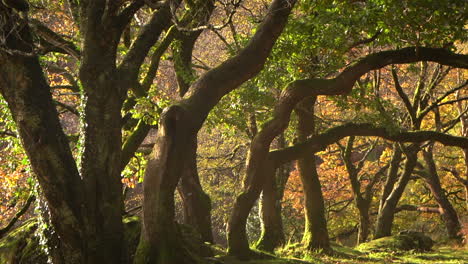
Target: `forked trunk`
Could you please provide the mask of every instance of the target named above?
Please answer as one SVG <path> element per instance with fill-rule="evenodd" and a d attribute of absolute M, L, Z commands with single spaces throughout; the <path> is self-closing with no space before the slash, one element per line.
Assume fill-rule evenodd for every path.
<path fill-rule="evenodd" d="M 442 210 L 441 216 L 445 223 L 448 233 L 449 238 L 461 241 L 462 240 L 461 233 L 461 225 L 456 211 L 448 199 L 441 185 L 435 162 L 434 161 L 432 150 L 431 146 L 429 151 L 423 151 L 424 158 L 428 172 L 425 178 L 430 190 L 439 206 Z"/>
<path fill-rule="evenodd" d="M 379 211 L 377 218 L 376 230 L 374 235 L 374 239 L 381 238 L 381 237 L 390 236 L 391 234 L 396 207 L 410 179 L 410 177 L 416 165 L 417 159 L 417 148 L 419 147 L 413 145 L 406 153 L 406 160 L 402 174 L 396 183 L 392 191 L 385 200 L 382 207 Z"/>
<path fill-rule="evenodd" d="M 193 226 L 200 234 L 204 242 L 213 243 L 213 238 L 211 220 L 211 198 L 204 192 L 200 183 L 198 173 L 196 161 L 197 142 L 195 137 L 193 142 L 192 142 L 186 147 L 188 148 L 187 159 L 181 161 L 184 165 L 184 169 L 179 187 L 180 188 L 180 192 L 184 206 L 184 223 Z"/>
<path fill-rule="evenodd" d="M 187 154 L 190 152 L 189 145 L 196 140 L 196 133 L 190 133 L 188 116 L 184 109 L 179 106 L 175 105 L 165 110 L 162 115 L 155 146 L 148 163 L 145 175 L 145 180 L 143 184 L 144 192 L 142 228 L 140 240 L 134 261 L 137 264 L 143 264 L 196 263 L 196 257 L 187 250 L 182 240 L 174 218 L 174 193 L 178 183 L 184 171 L 184 167 L 179 163 L 187 158 Z"/>

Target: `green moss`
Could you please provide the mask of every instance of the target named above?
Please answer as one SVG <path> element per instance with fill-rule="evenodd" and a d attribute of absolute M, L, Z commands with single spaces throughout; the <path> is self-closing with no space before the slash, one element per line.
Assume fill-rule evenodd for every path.
<path fill-rule="evenodd" d="M 362 251 L 369 252 L 395 251 L 407 251 L 411 250 L 422 251 L 426 251 L 431 250 L 434 243 L 430 238 L 420 233 L 414 232 L 406 232 L 398 235 L 380 238 L 371 241 L 360 245 L 356 248 Z"/>
<path fill-rule="evenodd" d="M 135 216 L 130 216 L 132 217 L 127 217 L 123 219 L 124 227 L 124 235 L 128 250 L 130 259 L 133 259 L 134 256 L 139 242 L 141 229 L 141 225 L 140 222 L 139 217 Z"/>
<path fill-rule="evenodd" d="M 38 224 L 36 219 L 30 219 L 19 227 L 13 230 L 0 240 L 0 263 L 4 264 L 15 263 L 31 264 L 40 263 L 46 263 L 47 258 L 39 246 L 39 239 L 34 234 Z"/>

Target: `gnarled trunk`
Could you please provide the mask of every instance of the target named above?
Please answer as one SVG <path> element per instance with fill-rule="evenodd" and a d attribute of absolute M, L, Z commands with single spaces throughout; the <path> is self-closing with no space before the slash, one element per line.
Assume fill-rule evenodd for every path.
<path fill-rule="evenodd" d="M 262 165 L 258 165 L 256 174 L 250 174 L 256 176 L 247 178 L 244 184 L 246 186 L 244 190 L 236 199 L 235 204 L 228 222 L 228 244 L 229 246 L 228 251 L 230 255 L 234 255 L 243 260 L 246 260 L 254 256 L 253 252 L 250 249 L 246 229 L 247 219 L 251 210 L 259 196 L 266 181 L 273 181 L 274 167 L 272 163 L 267 160 Z"/>
<path fill-rule="evenodd" d="M 263 187 L 259 210 L 260 212 L 261 225 L 262 231 L 259 239 L 256 245 L 257 248 L 268 252 L 273 252 L 275 248 L 285 245 L 285 238 L 281 213 L 281 202 L 284 190 L 284 185 L 280 186 L 281 180 L 287 177 L 281 167 L 276 172 L 276 177 L 269 178 L 265 183 Z"/>

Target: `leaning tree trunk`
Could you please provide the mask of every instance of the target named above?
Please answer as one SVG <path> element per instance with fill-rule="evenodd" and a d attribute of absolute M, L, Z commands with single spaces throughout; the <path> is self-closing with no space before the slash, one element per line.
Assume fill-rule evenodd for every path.
<path fill-rule="evenodd" d="M 404 170 L 396 183 L 393 189 L 389 194 L 385 200 L 382 207 L 379 211 L 377 218 L 376 231 L 375 229 L 374 239 L 392 235 L 391 234 L 394 217 L 396 211 L 396 207 L 410 179 L 412 173 L 416 165 L 417 161 L 418 146 L 412 145 L 405 151 L 406 157 L 406 161 L 404 166 Z"/>
<path fill-rule="evenodd" d="M 316 158 L 313 153 L 298 160 L 298 167 L 303 187 L 305 212 L 305 226 L 303 242 L 309 250 L 313 250 L 322 249 L 326 251 L 331 251 L 325 213 L 324 200 L 318 175 L 316 168 Z M 298 137 L 300 142 L 304 141 L 310 136 L 314 134 L 315 127 L 314 120 L 314 106 L 316 97 L 310 97 L 301 102 L 296 109 L 298 117 Z"/>
<path fill-rule="evenodd" d="M 197 166 L 197 141 L 195 137 L 195 141 L 190 143 L 187 159 L 182 161 L 184 167 L 184 171 L 178 189 L 183 202 L 184 223 L 192 226 L 199 232 L 204 242 L 213 243 L 213 238 L 211 220 L 211 198 L 204 192 L 200 182 Z M 177 33 L 174 51 L 174 67 L 177 79 L 179 95 L 182 98 L 188 90 L 195 77 L 194 71 L 192 67 L 192 54 L 195 43 L 202 32 L 202 30 L 191 32 L 179 32 Z M 201 22 L 206 23 L 205 19 L 209 19 L 211 13 L 214 7 L 213 2 L 209 1 L 203 2 L 200 2 L 207 5 L 203 7 L 204 12 L 199 12 Z"/>
<path fill-rule="evenodd" d="M 425 176 L 425 180 L 428 185 L 430 190 L 439 206 L 442 210 L 441 212 L 441 216 L 445 223 L 448 233 L 449 238 L 461 241 L 461 226 L 456 210 L 455 210 L 445 194 L 444 189 L 442 188 L 434 159 L 432 149 L 433 145 L 431 145 L 427 151 L 423 151 L 423 156 L 426 164 L 426 168 L 429 172 Z"/>

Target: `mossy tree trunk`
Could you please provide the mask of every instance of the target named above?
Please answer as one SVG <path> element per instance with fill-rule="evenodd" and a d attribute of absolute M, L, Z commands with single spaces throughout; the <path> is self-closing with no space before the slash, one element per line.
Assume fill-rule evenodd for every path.
<path fill-rule="evenodd" d="M 303 238 L 303 242 L 308 250 L 317 250 L 321 249 L 327 252 L 331 250 L 325 214 L 324 198 L 322 192 L 319 177 L 316 168 L 316 156 L 312 153 L 298 160 L 298 167 L 303 188 L 305 217 L 305 228 Z M 296 108 L 296 112 L 298 117 L 298 127 L 297 129 L 299 142 L 302 142 L 315 133 L 314 106 L 317 97 L 305 98 Z"/>
<path fill-rule="evenodd" d="M 275 248 L 279 247 L 285 244 L 285 238 L 282 217 L 282 201 L 286 184 L 290 173 L 290 164 L 284 164 L 276 169 L 275 177 L 272 177 L 272 180 L 267 180 L 264 185 L 260 202 L 260 215 L 262 232 L 256 246 L 258 249 L 270 252 L 273 252 Z M 284 133 L 277 137 L 276 144 L 279 149 L 284 148 L 286 144 L 285 142 Z"/>
<path fill-rule="evenodd" d="M 70 55 L 77 59 L 81 59 L 79 76 L 85 98 L 84 121 L 86 122 L 81 170 L 79 173 L 60 123 L 47 82 L 34 50 L 35 46 L 28 25 L 17 26 L 25 21 L 18 18 L 15 13 L 0 4 L 1 16 L 8 18 L 3 27 L 11 27 L 15 33 L 8 36 L 6 50 L 11 50 L 13 55 L 1 51 L 2 61 L 1 70 L 2 80 L 2 94 L 8 102 L 14 118 L 18 126 L 23 143 L 47 202 L 51 222 L 60 241 L 57 256 L 62 255 L 56 261 L 66 263 L 128 263 L 124 243 L 122 219 L 122 188 L 120 173 L 122 168 L 121 141 L 122 120 L 121 115 L 122 105 L 128 90 L 136 84 L 140 67 L 149 51 L 170 21 L 169 5 L 162 6 L 155 14 L 155 18 L 144 29 L 145 33 L 136 38 L 135 44 L 123 58 L 121 65 L 116 66 L 116 57 L 117 47 L 123 30 L 130 21 L 136 11 L 143 6 L 144 2 L 136 2 L 121 10 L 118 2 L 94 1 L 70 1 L 70 7 L 83 37 L 83 48 L 80 52 L 72 43 L 66 41 L 45 26 L 41 25 L 55 40 L 67 45 L 52 44 L 53 50 Z"/>
<path fill-rule="evenodd" d="M 83 184 L 81 180 L 66 137 L 61 127 L 57 111 L 53 103 L 51 93 L 37 56 L 14 56 L 0 49 L 0 92 L 7 102 L 32 167 L 47 201 L 52 223 L 56 232 L 60 235 L 62 242 L 54 255 L 68 256 L 62 263 L 86 263 L 88 242 L 85 229 L 87 222 L 85 218 L 85 201 Z M 12 21 L 7 21 L 2 30 L 14 32 L 6 39 L 7 48 L 27 53 L 32 52 L 31 45 L 32 39 L 28 27 L 23 24 L 21 31 L 15 32 L 12 28 L 17 25 Z M 0 4 L 0 16 L 9 17 L 3 8 Z"/>
<path fill-rule="evenodd" d="M 275 177 L 271 177 L 265 182 L 262 193 L 260 204 L 260 215 L 262 232 L 256 246 L 259 249 L 269 252 L 273 252 L 275 248 L 283 246 L 286 242 L 284 233 L 282 217 L 282 208 L 281 203 L 284 191 L 285 183 L 289 174 L 288 170 L 280 167 L 276 171 Z"/>

